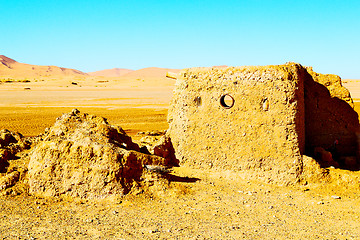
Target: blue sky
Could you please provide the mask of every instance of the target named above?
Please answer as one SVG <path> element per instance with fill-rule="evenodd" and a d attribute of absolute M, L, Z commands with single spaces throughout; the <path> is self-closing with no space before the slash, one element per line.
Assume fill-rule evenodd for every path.
<path fill-rule="evenodd" d="M 316 72 L 337 74 L 344 78 L 360 78 L 360 1 L 356 0 L 351 1 L 295 0 L 290 1 L 228 0 L 217 1 L 187 0 L 110 1 L 76 0 L 0 0 L 0 55 L 5 55 L 21 62 L 40 65 L 53 65 L 78 69 L 87 72 L 117 67 L 122 68 L 138 69 L 146 67 L 182 68 L 200 66 L 227 65 L 234 66 L 280 64 L 291 61 L 314 67 Z"/>

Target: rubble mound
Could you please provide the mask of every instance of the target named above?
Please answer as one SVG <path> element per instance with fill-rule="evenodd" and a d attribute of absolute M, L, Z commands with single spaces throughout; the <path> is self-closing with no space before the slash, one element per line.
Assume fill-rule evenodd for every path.
<path fill-rule="evenodd" d="M 41 136 L 37 144 L 33 148 L 29 154 L 28 176 L 29 182 L 29 193 L 38 196 L 56 196 L 65 195 L 71 197 L 93 199 L 100 199 L 112 196 L 121 196 L 129 192 L 131 188 L 141 181 L 144 171 L 147 171 L 145 166 L 151 165 L 155 165 L 167 167 L 172 165 L 171 161 L 161 157 L 142 153 L 138 145 L 132 141 L 122 128 L 109 125 L 105 118 L 80 113 L 76 108 L 70 113 L 64 114 L 57 119 L 56 123 Z"/>

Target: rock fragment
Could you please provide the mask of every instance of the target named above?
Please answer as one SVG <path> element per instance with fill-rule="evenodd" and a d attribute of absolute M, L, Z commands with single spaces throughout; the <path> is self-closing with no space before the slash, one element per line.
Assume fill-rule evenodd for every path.
<path fill-rule="evenodd" d="M 330 196 L 334 199 L 341 199 L 341 197 L 336 195 Z"/>
<path fill-rule="evenodd" d="M 160 139 L 155 145 L 153 148 L 153 153 L 154 155 L 162 157 L 166 159 L 169 165 L 175 166 L 179 166 L 179 162 L 176 157 L 175 155 L 175 151 L 171 141 L 171 139 L 169 136 L 165 135 L 160 138 Z"/>
<path fill-rule="evenodd" d="M 14 185 L 18 180 L 20 176 L 20 173 L 18 171 L 14 171 L 2 177 L 0 177 L 0 191 L 1 191 L 10 187 Z"/>
<path fill-rule="evenodd" d="M 2 129 L 4 130 L 0 130 L 0 172 L 6 172 L 6 168 L 10 165 L 8 161 L 14 159 L 16 154 L 20 152 L 25 149 L 28 149 L 30 146 L 32 144 L 19 133 L 13 132 L 6 129 Z"/>

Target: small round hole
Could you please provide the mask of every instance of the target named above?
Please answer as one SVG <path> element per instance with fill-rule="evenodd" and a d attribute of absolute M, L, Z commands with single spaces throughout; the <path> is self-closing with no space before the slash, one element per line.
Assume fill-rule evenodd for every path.
<path fill-rule="evenodd" d="M 220 101 L 221 106 L 228 109 L 232 107 L 233 107 L 235 101 L 233 97 L 228 94 L 224 94 L 226 95 L 221 96 Z"/>

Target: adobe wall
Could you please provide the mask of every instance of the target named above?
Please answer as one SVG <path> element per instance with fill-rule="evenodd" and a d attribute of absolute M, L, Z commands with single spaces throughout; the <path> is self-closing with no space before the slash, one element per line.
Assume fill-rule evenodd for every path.
<path fill-rule="evenodd" d="M 301 154 L 305 151 L 305 127 L 304 88 L 302 79 L 303 71 L 301 65 L 291 63 L 284 65 L 276 66 L 254 67 L 204 68 L 194 68 L 185 70 L 179 74 L 168 116 L 169 128 L 168 133 L 172 140 L 177 157 L 182 165 L 188 165 L 206 168 L 215 167 L 225 169 L 249 171 L 252 177 L 260 178 L 269 181 L 284 183 L 293 183 L 297 180 L 302 168 Z M 227 94 L 233 98 L 233 107 L 230 100 L 221 98 Z"/>
<path fill-rule="evenodd" d="M 305 90 L 305 108 L 306 136 L 306 153 L 312 156 L 314 147 L 321 147 L 327 150 L 334 151 L 335 147 L 339 156 L 357 156 L 358 144 L 356 134 L 359 128 L 358 114 L 353 109 L 354 104 L 348 90 L 342 86 L 340 77 L 335 75 L 327 74 L 321 74 L 314 72 L 311 68 L 307 68 L 304 78 Z M 344 164 L 340 159 L 336 159 L 340 161 L 340 165 Z M 339 144 L 334 145 L 336 139 Z"/>

